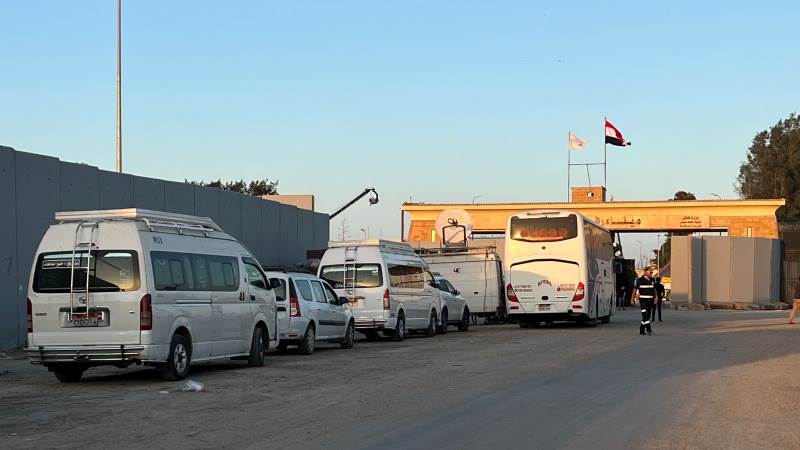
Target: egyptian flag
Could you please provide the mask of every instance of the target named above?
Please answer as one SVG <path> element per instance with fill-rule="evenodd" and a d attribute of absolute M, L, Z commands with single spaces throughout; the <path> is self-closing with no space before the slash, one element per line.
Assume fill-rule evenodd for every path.
<path fill-rule="evenodd" d="M 626 141 L 621 132 L 609 121 L 605 119 L 605 143 L 610 144 L 616 146 L 627 146 L 632 144 Z"/>

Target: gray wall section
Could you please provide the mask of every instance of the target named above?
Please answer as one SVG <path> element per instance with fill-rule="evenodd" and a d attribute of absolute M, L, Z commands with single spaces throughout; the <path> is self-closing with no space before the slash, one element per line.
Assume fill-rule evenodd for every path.
<path fill-rule="evenodd" d="M 759 264 L 756 260 L 756 239 L 752 239 L 736 237 L 730 237 L 731 265 L 730 290 L 730 297 L 732 302 L 752 302 L 755 296 L 754 273 L 754 261 L 756 266 Z M 766 267 L 769 267 L 769 260 L 766 260 Z M 769 279 L 767 279 L 767 286 L 769 286 Z"/>
<path fill-rule="evenodd" d="M 691 250 L 691 294 L 692 292 L 691 302 L 698 304 L 703 303 L 705 300 L 703 296 L 703 268 L 706 262 L 705 256 L 703 250 L 703 241 L 699 238 L 693 238 L 690 240 Z"/>
<path fill-rule="evenodd" d="M 0 348 L 7 348 L 19 346 L 19 336 L 17 318 L 25 311 L 24 304 L 20 304 L 17 289 L 19 257 L 17 259 L 17 237 L 15 167 L 15 152 L 10 148 L 0 146 L 0 203 L 3 207 L 5 220 L 0 221 L 0 317 L 4 318 L 4 325 L 0 326 Z"/>
<path fill-rule="evenodd" d="M 730 302 L 731 250 L 731 245 L 728 237 L 704 237 L 703 241 L 705 261 L 703 277 L 704 283 L 704 297 L 706 301 L 713 302 Z"/>
<path fill-rule="evenodd" d="M 274 202 L 216 189 L 100 170 L 92 166 L 63 162 L 54 158 L 16 151 L 12 148 L 0 146 L 0 205 L 6 212 L 6 220 L 0 222 L 0 318 L 0 350 L 22 347 L 25 343 L 26 303 L 29 274 L 36 248 L 47 227 L 54 222 L 54 213 L 58 211 L 139 207 L 213 218 L 229 234 L 239 238 L 265 264 L 305 264 L 306 250 L 327 248 L 329 219 L 326 214 L 314 213 Z"/>
<path fill-rule="evenodd" d="M 691 242 L 692 238 L 687 236 L 673 236 L 671 240 L 671 260 L 670 264 L 672 272 L 671 295 L 671 299 L 676 302 L 682 303 L 686 303 L 690 302 L 691 279 Z"/>
<path fill-rule="evenodd" d="M 756 274 L 763 274 L 765 269 L 772 273 L 773 267 L 773 239 L 766 239 L 758 238 L 753 240 L 754 242 L 753 266 L 756 270 L 751 275 L 753 279 L 753 302 L 760 304 L 768 303 L 774 299 L 772 290 L 773 286 L 773 277 L 769 276 L 756 276 Z"/>

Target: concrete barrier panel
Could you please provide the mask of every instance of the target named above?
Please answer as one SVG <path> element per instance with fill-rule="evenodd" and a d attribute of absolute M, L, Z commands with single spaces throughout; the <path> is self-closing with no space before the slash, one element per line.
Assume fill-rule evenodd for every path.
<path fill-rule="evenodd" d="M 704 253 L 704 260 L 705 264 L 704 271 L 705 288 L 704 293 L 705 300 L 711 302 L 731 302 L 731 296 L 730 288 L 731 284 L 731 245 L 728 237 L 707 236 L 703 237 Z"/>
<path fill-rule="evenodd" d="M 298 223 L 298 210 L 296 207 L 287 205 L 280 205 L 280 226 L 278 246 L 279 246 L 279 260 L 281 265 L 293 265 L 297 263 L 297 257 Z"/>
<path fill-rule="evenodd" d="M 165 211 L 165 182 L 162 180 L 135 176 L 134 179 L 134 203 L 136 208 L 148 209 L 161 211 Z"/>
<path fill-rule="evenodd" d="M 242 239 L 241 211 L 242 195 L 235 192 L 221 190 L 220 193 L 220 222 L 217 223 L 225 230 L 225 232 L 238 239 Z"/>
<path fill-rule="evenodd" d="M 15 187 L 17 198 L 16 206 L 17 222 L 17 255 L 18 259 L 17 296 L 18 313 L 16 317 L 18 345 L 22 346 L 26 335 L 25 320 L 26 310 L 23 306 L 26 302 L 30 270 L 36 249 L 45 231 L 54 221 L 54 212 L 60 208 L 59 190 L 60 186 L 59 172 L 60 164 L 59 159 L 21 152 L 17 152 L 15 168 L 16 172 L 16 182 Z"/>
<path fill-rule="evenodd" d="M 754 271 L 750 276 L 754 285 L 754 302 L 760 304 L 766 304 L 778 299 L 772 296 L 772 287 L 773 279 L 772 275 L 773 265 L 773 239 L 753 238 L 754 254 L 750 264 Z"/>
<path fill-rule="evenodd" d="M 280 255 L 280 244 L 281 208 L 279 203 L 268 201 L 262 201 L 260 205 L 261 213 L 261 227 L 259 231 L 261 238 L 261 248 L 260 252 L 262 265 L 277 265 L 281 264 Z"/>
<path fill-rule="evenodd" d="M 263 260 L 261 252 L 262 250 L 261 241 L 261 206 L 262 200 L 256 197 L 248 196 L 243 196 L 241 200 L 241 213 L 242 235 L 242 241 L 247 248 L 256 256 L 259 261 Z"/>
<path fill-rule="evenodd" d="M 692 238 L 688 236 L 673 236 L 671 240 L 671 259 L 670 261 L 672 274 L 671 295 L 672 300 L 679 303 L 687 303 L 690 301 L 691 279 L 691 242 Z"/>
<path fill-rule="evenodd" d="M 194 186 L 188 183 L 181 183 L 168 181 L 164 183 L 165 207 L 165 211 L 191 215 L 195 215 L 195 209 Z"/>
<path fill-rule="evenodd" d="M 120 174 L 99 169 L 100 209 L 112 209 L 131 208 L 135 206 L 134 197 L 134 177 L 129 174 Z"/>
<path fill-rule="evenodd" d="M 212 188 L 201 186 L 194 186 L 195 210 L 195 216 L 208 217 L 212 219 L 215 223 L 220 224 L 220 209 L 219 205 L 220 201 L 220 189 Z"/>
<path fill-rule="evenodd" d="M 755 239 L 750 238 L 728 237 L 731 248 L 731 274 L 730 283 L 731 301 L 736 302 L 749 303 L 753 303 L 755 299 L 754 272 L 754 263 L 756 256 L 756 250 Z M 769 265 L 769 260 L 767 260 L 765 266 L 768 271 Z M 769 285 L 769 278 L 767 278 L 767 288 Z M 755 271 L 759 271 L 757 264 Z"/>
<path fill-rule="evenodd" d="M 99 172 L 97 168 L 90 165 L 60 162 L 60 210 L 64 211 L 79 210 L 95 210 L 100 208 Z"/>
<path fill-rule="evenodd" d="M 11 148 L 0 146 L 0 205 L 4 212 L 4 220 L 0 221 L 0 317 L 8 319 L 9 323 L 0 327 L 0 350 L 11 348 L 19 345 L 17 316 L 19 317 L 21 307 L 17 290 L 18 271 L 17 244 L 17 226 L 15 172 L 15 152 Z"/>

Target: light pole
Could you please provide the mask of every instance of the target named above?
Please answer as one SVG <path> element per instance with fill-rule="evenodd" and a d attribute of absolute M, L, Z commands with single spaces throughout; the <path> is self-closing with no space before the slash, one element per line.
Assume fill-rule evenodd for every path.
<path fill-rule="evenodd" d="M 657 272 L 660 271 L 660 265 L 661 245 L 661 240 L 660 242 L 661 235 L 659 232 L 657 235 L 657 245 L 656 260 L 656 264 Z"/>
<path fill-rule="evenodd" d="M 639 246 L 639 262 L 641 267 L 639 268 L 644 269 L 644 264 L 642 261 L 643 257 L 642 256 L 642 244 L 640 240 L 636 240 Z"/>
<path fill-rule="evenodd" d="M 478 198 L 482 197 L 481 195 L 477 195 L 477 196 L 472 197 L 472 204 L 475 204 L 475 202 Z"/>
<path fill-rule="evenodd" d="M 116 172 L 122 173 L 122 104 L 121 81 L 121 69 L 122 65 L 121 44 L 121 8 L 122 0 L 118 0 L 117 5 L 117 43 L 116 76 Z"/>
<path fill-rule="evenodd" d="M 367 240 L 368 238 L 368 231 L 366 229 L 362 228 L 360 229 L 363 233 L 364 231 L 364 240 Z"/>

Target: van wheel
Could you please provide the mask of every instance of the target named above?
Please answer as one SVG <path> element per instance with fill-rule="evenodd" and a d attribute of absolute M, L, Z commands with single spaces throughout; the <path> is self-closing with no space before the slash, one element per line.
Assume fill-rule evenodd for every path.
<path fill-rule="evenodd" d="M 312 322 L 307 328 L 303 338 L 298 347 L 299 353 L 306 355 L 311 355 L 314 350 L 316 336 L 315 335 L 315 328 Z"/>
<path fill-rule="evenodd" d="M 469 325 L 469 311 L 467 307 L 465 307 L 463 312 L 461 321 L 459 322 L 457 326 L 459 331 L 461 332 L 468 331 Z"/>
<path fill-rule="evenodd" d="M 398 317 L 394 331 L 392 334 L 391 339 L 392 341 L 399 342 L 404 340 L 406 330 L 405 325 L 405 320 L 403 315 L 398 316 Z"/>
<path fill-rule="evenodd" d="M 348 325 L 345 336 L 343 340 L 340 344 L 342 349 L 349 349 L 353 348 L 355 339 L 355 329 L 352 320 Z"/>
<path fill-rule="evenodd" d="M 435 311 L 431 311 L 431 313 L 428 327 L 425 331 L 425 336 L 428 337 L 432 337 L 436 336 L 437 320 Z"/>
<path fill-rule="evenodd" d="M 446 334 L 448 331 L 448 312 L 445 308 L 442 312 L 442 316 L 441 325 L 437 327 L 437 333 L 440 334 Z"/>
<path fill-rule="evenodd" d="M 170 344 L 170 350 L 166 366 L 162 372 L 162 378 L 168 381 L 177 381 L 186 377 L 189 372 L 191 361 L 191 354 L 189 347 L 188 338 L 179 334 L 174 334 Z"/>
<path fill-rule="evenodd" d="M 254 330 L 248 360 L 248 367 L 264 367 L 264 351 L 265 353 L 264 334 L 263 329 L 257 326 Z"/>
<path fill-rule="evenodd" d="M 64 366 L 59 366 L 51 368 L 55 376 L 60 382 L 65 383 L 70 383 L 79 381 L 87 368 L 82 366 L 76 365 L 66 365 Z"/>

